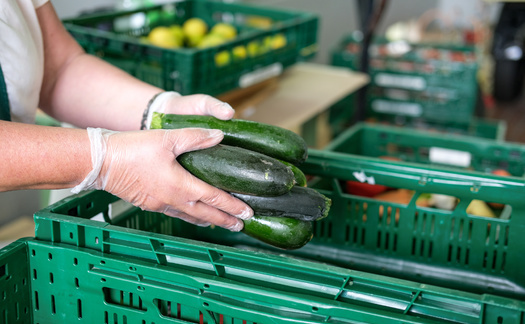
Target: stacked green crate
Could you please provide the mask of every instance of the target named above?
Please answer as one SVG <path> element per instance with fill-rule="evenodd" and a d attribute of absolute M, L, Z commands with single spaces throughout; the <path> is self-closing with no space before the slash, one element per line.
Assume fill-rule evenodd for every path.
<path fill-rule="evenodd" d="M 476 117 L 477 112 L 478 94 L 477 76 L 478 64 L 476 57 L 475 48 L 467 46 L 434 44 L 411 44 L 404 42 L 391 42 L 378 38 L 372 44 L 370 50 L 370 72 L 371 80 L 367 93 L 365 119 L 393 124 L 413 126 L 420 128 L 431 128 L 447 132 L 455 130 L 460 133 L 492 138 L 491 135 L 499 132 L 497 127 L 504 127 L 501 122 L 480 119 Z M 332 53 L 332 64 L 357 70 L 359 66 L 360 43 L 354 36 L 347 36 Z M 332 107 L 332 120 L 336 129 L 342 120 L 348 120 L 353 115 L 355 98 L 352 96 Z M 483 126 L 482 132 L 472 126 Z"/>
<path fill-rule="evenodd" d="M 183 0 L 164 5 L 150 7 L 124 12 L 117 12 L 78 17 L 64 21 L 65 27 L 87 52 L 98 56 L 144 81 L 167 90 L 177 91 L 183 94 L 202 93 L 217 95 L 239 87 L 247 87 L 262 80 L 279 75 L 282 70 L 295 63 L 312 57 L 317 52 L 317 33 L 318 17 L 309 13 L 274 9 L 252 4 L 236 3 L 213 0 Z M 238 30 L 238 36 L 234 39 L 217 46 L 206 48 L 163 48 L 151 45 L 141 39 L 157 26 L 182 25 L 187 19 L 195 17 L 200 18 L 210 27 L 223 21 L 232 25 Z M 117 22 L 137 14 L 142 15 L 143 24 L 139 26 L 123 28 Z M 216 56 L 224 54 L 230 58 L 226 64 L 216 64 Z M 253 21 L 262 19 L 271 23 L 266 27 L 254 27 Z M 246 50 L 245 58 L 234 53 L 239 46 Z M 271 46 L 271 40 L 279 36 L 282 41 L 279 46 Z"/>

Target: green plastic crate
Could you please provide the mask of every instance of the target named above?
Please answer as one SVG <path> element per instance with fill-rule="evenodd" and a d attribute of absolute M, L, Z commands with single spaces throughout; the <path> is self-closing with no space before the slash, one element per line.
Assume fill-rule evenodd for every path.
<path fill-rule="evenodd" d="M 408 127 L 414 129 L 436 131 L 449 134 L 466 135 L 489 139 L 504 140 L 506 136 L 507 125 L 505 121 L 493 119 L 474 117 L 470 123 L 455 123 L 449 122 L 445 123 L 428 121 L 423 119 L 416 119 L 408 120 L 398 116 L 387 120 L 383 119 L 369 118 L 366 120 L 371 123 L 377 123 L 383 125 L 390 125 L 402 127 Z M 333 134 L 333 138 L 336 138 L 349 128 L 355 124 L 354 118 L 355 104 L 355 93 L 346 97 L 329 108 L 329 123 Z"/>
<path fill-rule="evenodd" d="M 154 260 L 149 251 L 156 246 L 150 244 L 145 231 L 128 238 L 128 228 L 220 244 L 295 256 L 305 259 L 319 261 L 345 268 L 369 272 L 479 294 L 487 293 L 525 301 L 525 278 L 521 256 L 525 251 L 522 234 L 525 230 L 525 199 L 525 180 L 517 177 L 504 177 L 446 167 L 438 167 L 415 163 L 385 161 L 381 159 L 331 151 L 320 151 L 311 149 L 307 160 L 301 167 L 305 173 L 316 178 L 309 184 L 332 199 L 333 204 L 328 217 L 314 224 L 314 239 L 303 248 L 293 251 L 276 250 L 241 233 L 234 233 L 218 228 L 201 228 L 170 218 L 160 218 L 158 214 L 145 213 L 135 208 L 109 219 L 108 206 L 114 202 L 113 196 L 94 193 L 67 199 L 35 214 L 36 236 L 39 240 L 64 243 L 129 256 L 143 256 Z M 414 197 L 409 204 L 388 203 L 344 193 L 344 181 L 362 179 L 363 174 L 368 179 L 373 178 L 376 183 L 415 191 Z M 458 206 L 451 211 L 416 206 L 418 196 L 427 193 L 453 195 L 461 200 Z M 497 218 L 480 217 L 467 214 L 466 209 L 472 199 L 501 203 L 510 206 Z M 105 217 L 105 221 L 116 226 L 85 220 L 101 213 Z M 399 219 L 392 216 L 399 213 Z"/>
<path fill-rule="evenodd" d="M 98 56 L 144 81 L 164 89 L 177 91 L 182 94 L 205 93 L 212 95 L 217 95 L 239 87 L 246 87 L 268 78 L 276 76 L 285 68 L 299 61 L 311 58 L 317 51 L 317 39 L 318 17 L 310 13 L 281 10 L 255 5 L 209 0 L 186 0 L 165 5 L 144 8 L 132 11 L 86 16 L 65 20 L 64 24 L 67 29 L 87 52 Z M 186 48 L 166 49 L 145 44 L 139 37 L 147 34 L 154 26 L 180 24 L 192 17 L 200 17 L 210 26 L 221 21 L 233 24 L 240 31 L 237 38 L 219 46 L 205 49 Z M 261 49 L 267 39 L 279 34 L 286 36 L 286 46 L 274 50 L 260 51 L 243 59 L 231 59 L 229 64 L 222 66 L 215 66 L 215 55 L 225 51 L 231 54 L 236 46 L 247 46 L 251 43 L 257 43 Z M 116 30 L 117 20 L 132 16 L 132 14 L 142 15 L 146 25 L 141 27 Z M 246 25 L 247 20 L 261 17 L 271 19 L 272 25 L 267 28 L 256 28 Z"/>
<path fill-rule="evenodd" d="M 451 44 L 414 44 L 395 42 L 390 43 L 383 38 L 378 37 L 373 42 L 370 49 L 370 65 L 369 69 L 371 78 L 370 86 L 367 92 L 366 117 L 371 117 L 391 121 L 401 117 L 409 121 L 413 120 L 444 123 L 448 122 L 469 124 L 476 115 L 476 106 L 478 102 L 478 89 L 477 78 L 478 64 L 474 47 Z M 332 65 L 358 69 L 359 65 L 360 43 L 352 34 L 344 38 L 332 52 Z"/>
<path fill-rule="evenodd" d="M 489 323 L 522 324 L 525 311 L 525 303 L 488 295 L 483 296 L 430 286 L 279 256 L 253 252 L 159 235 L 145 236 L 142 231 L 128 230 L 117 239 L 110 226 L 105 229 L 100 227 L 101 233 L 113 232 L 100 239 L 100 246 L 107 247 L 104 252 L 68 244 L 22 239 L 0 250 L 0 291 L 2 298 L 0 313 L 2 323 L 167 323 L 245 324 L 266 323 Z M 122 256 L 112 248 L 127 246 L 136 255 Z M 92 228 L 86 223 L 77 227 L 79 236 L 84 228 L 89 230 L 85 238 L 91 238 Z"/>
<path fill-rule="evenodd" d="M 509 171 L 512 175 L 520 177 L 525 174 L 525 145 L 518 143 L 513 143 L 496 140 L 456 134 L 445 134 L 438 132 L 410 129 L 392 126 L 367 123 L 360 123 L 348 129 L 326 147 L 327 150 L 368 157 L 374 157 L 389 156 L 398 158 L 403 161 L 473 170 L 489 173 L 497 169 L 503 169 Z"/>

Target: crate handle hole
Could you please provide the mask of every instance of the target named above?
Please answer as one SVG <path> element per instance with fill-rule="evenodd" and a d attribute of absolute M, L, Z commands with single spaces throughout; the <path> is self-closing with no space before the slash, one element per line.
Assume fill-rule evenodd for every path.
<path fill-rule="evenodd" d="M 129 271 L 136 271 L 137 270 L 136 267 L 130 266 L 129 269 Z"/>
<path fill-rule="evenodd" d="M 78 259 L 76 258 L 74 258 L 74 262 L 73 263 L 75 266 L 78 265 Z"/>
<path fill-rule="evenodd" d="M 48 253 L 48 256 L 49 260 L 52 260 L 53 257 L 51 253 Z"/>
<path fill-rule="evenodd" d="M 101 282 L 106 282 L 106 279 L 105 278 L 101 278 Z"/>
<path fill-rule="evenodd" d="M 316 306 L 312 307 L 312 311 L 315 312 L 319 311 L 318 310 L 318 307 L 314 307 Z"/>
<path fill-rule="evenodd" d="M 73 234 L 71 231 L 69 235 L 71 240 L 72 238 L 73 240 Z"/>
<path fill-rule="evenodd" d="M 503 324 L 503 317 L 502 316 L 498 316 L 497 321 L 498 324 Z"/>
<path fill-rule="evenodd" d="M 101 259 L 100 264 L 104 265 L 106 263 L 103 259 L 102 261 Z"/>
<path fill-rule="evenodd" d="M 209 284 L 204 284 L 204 288 L 207 289 L 211 288 L 210 287 Z"/>
<path fill-rule="evenodd" d="M 78 208 L 76 207 L 74 207 L 72 208 L 67 211 L 67 213 L 70 217 L 71 216 L 78 216 Z"/>
<path fill-rule="evenodd" d="M 203 305 L 205 307 L 209 307 L 209 304 L 206 302 L 204 302 Z"/>

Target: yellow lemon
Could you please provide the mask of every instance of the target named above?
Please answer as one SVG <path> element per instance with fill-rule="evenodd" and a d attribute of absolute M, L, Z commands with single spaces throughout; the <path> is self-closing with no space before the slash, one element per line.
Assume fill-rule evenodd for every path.
<path fill-rule="evenodd" d="M 229 40 L 234 39 L 237 35 L 237 31 L 234 26 L 231 25 L 226 23 L 218 23 L 214 25 L 210 31 L 211 34 L 221 35 L 224 39 Z"/>
<path fill-rule="evenodd" d="M 285 35 L 283 34 L 277 34 L 272 38 L 271 45 L 272 49 L 278 49 L 286 46 L 287 44 L 287 40 Z"/>
<path fill-rule="evenodd" d="M 225 39 L 222 37 L 218 35 L 212 34 L 207 34 L 197 45 L 198 48 L 207 48 L 219 45 L 224 43 Z"/>
<path fill-rule="evenodd" d="M 237 60 L 241 60 L 245 59 L 247 55 L 247 51 L 245 46 L 241 45 L 238 45 L 232 49 L 233 58 Z"/>
<path fill-rule="evenodd" d="M 176 39 L 168 27 L 160 26 L 154 28 L 148 35 L 148 41 L 153 45 L 165 48 L 175 48 L 180 46 Z"/>
<path fill-rule="evenodd" d="M 196 18 L 191 18 L 185 21 L 182 26 L 185 35 L 189 38 L 202 38 L 207 33 L 208 27 L 206 23 L 202 20 L 202 19 L 194 17 Z"/>
<path fill-rule="evenodd" d="M 217 67 L 221 67 L 226 65 L 230 63 L 230 54 L 228 51 L 224 50 L 225 51 L 218 52 L 215 56 L 215 63 Z"/>

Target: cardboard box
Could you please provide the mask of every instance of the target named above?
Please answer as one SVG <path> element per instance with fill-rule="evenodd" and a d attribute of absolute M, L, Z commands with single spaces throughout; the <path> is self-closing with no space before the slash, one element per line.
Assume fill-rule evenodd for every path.
<path fill-rule="evenodd" d="M 268 80 L 263 84 L 259 84 L 257 89 L 241 89 L 222 95 L 220 99 L 230 103 L 237 111 L 235 118 L 250 120 L 274 125 L 289 129 L 303 136 L 311 147 L 322 148 L 331 140 L 331 133 L 328 121 L 328 108 L 348 95 L 356 91 L 368 83 L 370 78 L 365 74 L 356 72 L 346 68 L 310 63 L 299 63 L 287 69 L 279 78 Z"/>

